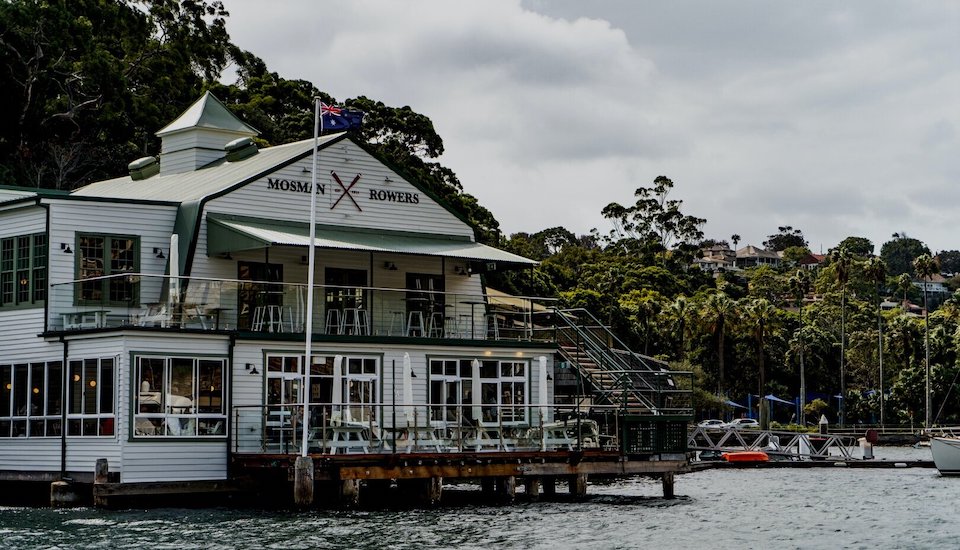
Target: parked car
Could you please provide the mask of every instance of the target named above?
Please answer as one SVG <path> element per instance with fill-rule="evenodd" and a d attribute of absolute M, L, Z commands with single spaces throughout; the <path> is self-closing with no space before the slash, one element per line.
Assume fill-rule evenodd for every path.
<path fill-rule="evenodd" d="M 747 418 L 734 419 L 734 420 L 727 424 L 727 427 L 736 429 L 753 428 L 759 428 L 759 424 L 758 420 Z"/>
<path fill-rule="evenodd" d="M 698 427 L 711 429 L 710 428 L 717 429 L 726 427 L 726 423 L 721 420 L 715 419 L 709 419 L 701 421 L 697 425 Z"/>

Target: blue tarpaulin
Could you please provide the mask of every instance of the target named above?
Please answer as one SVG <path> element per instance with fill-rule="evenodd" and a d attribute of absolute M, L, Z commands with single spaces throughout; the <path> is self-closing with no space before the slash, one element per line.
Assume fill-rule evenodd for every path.
<path fill-rule="evenodd" d="M 765 396 L 766 400 L 787 404 L 794 405 L 794 403 L 790 401 L 784 400 L 777 397 L 772 394 L 769 394 Z"/>

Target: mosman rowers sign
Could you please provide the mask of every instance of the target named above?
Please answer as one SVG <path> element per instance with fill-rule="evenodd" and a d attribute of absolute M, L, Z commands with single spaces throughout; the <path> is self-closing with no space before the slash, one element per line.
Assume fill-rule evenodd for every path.
<path fill-rule="evenodd" d="M 362 181 L 362 174 L 358 173 L 347 184 L 335 171 L 331 171 L 330 194 L 327 194 L 328 185 L 322 183 L 317 185 L 316 194 L 329 197 L 330 209 L 345 208 L 348 204 L 362 213 L 361 201 L 387 202 L 411 204 L 420 204 L 420 193 L 401 191 L 379 187 L 372 187 L 365 189 L 361 189 Z M 281 192 L 310 193 L 312 186 L 312 182 L 281 178 L 267 177 L 267 190 Z"/>

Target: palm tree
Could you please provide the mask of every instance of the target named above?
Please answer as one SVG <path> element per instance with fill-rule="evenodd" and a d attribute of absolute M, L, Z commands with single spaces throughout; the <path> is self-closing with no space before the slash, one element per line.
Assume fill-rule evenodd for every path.
<path fill-rule="evenodd" d="M 806 273 L 802 270 L 798 270 L 795 276 L 791 277 L 788 282 L 790 288 L 792 293 L 796 297 L 799 315 L 799 325 L 797 333 L 799 341 L 800 403 L 801 416 L 805 405 L 806 391 L 804 355 L 805 344 L 803 338 L 803 301 L 810 287 L 810 281 Z M 800 423 L 804 424 L 804 419 L 800 418 Z"/>
<path fill-rule="evenodd" d="M 760 420 L 762 429 L 767 429 L 769 425 L 769 414 L 766 401 L 766 384 L 764 354 L 764 347 L 767 331 L 776 319 L 776 308 L 767 300 L 762 298 L 752 300 L 747 307 L 747 320 L 757 344 L 758 380 L 758 392 L 760 411 Z"/>
<path fill-rule="evenodd" d="M 864 271 L 868 278 L 874 282 L 876 286 L 876 312 L 878 333 L 879 393 L 880 424 L 882 429 L 884 423 L 884 404 L 883 351 L 883 340 L 881 306 L 881 286 L 885 283 L 886 279 L 887 266 L 885 261 L 878 257 L 871 257 L 865 264 Z"/>
<path fill-rule="evenodd" d="M 736 302 L 723 292 L 717 291 L 709 296 L 704 304 L 702 315 L 707 328 L 713 333 L 717 343 L 718 368 L 717 395 L 723 397 L 724 367 L 724 344 L 726 324 L 735 313 Z"/>
<path fill-rule="evenodd" d="M 902 302 L 901 304 L 906 312 L 906 307 L 908 292 L 913 286 L 912 279 L 907 273 L 902 273 L 897 279 L 897 289 L 902 295 Z"/>
<path fill-rule="evenodd" d="M 837 280 L 841 288 L 841 346 L 840 369 L 840 394 L 839 421 L 841 428 L 844 424 L 845 414 L 845 315 L 846 289 L 850 274 L 850 270 L 853 263 L 853 258 L 847 249 L 843 248 L 833 249 L 830 255 L 831 262 L 834 264 Z"/>
<path fill-rule="evenodd" d="M 676 329 L 676 336 L 679 342 L 678 357 L 681 361 L 686 360 L 686 347 L 685 336 L 688 329 L 687 325 L 687 321 L 691 313 L 691 308 L 690 304 L 685 296 L 679 295 L 674 301 L 670 303 L 667 310 L 673 322 L 673 325 Z"/>
<path fill-rule="evenodd" d="M 731 242 L 733 243 L 733 247 L 734 253 L 737 249 L 737 245 L 740 241 L 742 237 L 738 234 L 733 234 L 731 237 Z"/>
<path fill-rule="evenodd" d="M 930 368 L 929 329 L 929 324 L 927 296 L 927 282 L 931 279 L 933 275 L 939 271 L 939 266 L 936 259 L 927 254 L 923 254 L 914 259 L 913 265 L 916 276 L 923 281 L 924 325 L 925 359 L 925 386 L 926 391 L 925 402 L 926 411 L 925 414 L 925 427 L 929 428 L 932 424 Z"/>

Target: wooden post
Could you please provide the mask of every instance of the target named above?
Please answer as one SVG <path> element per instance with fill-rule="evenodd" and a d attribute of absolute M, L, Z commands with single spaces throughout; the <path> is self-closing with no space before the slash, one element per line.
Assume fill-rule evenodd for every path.
<path fill-rule="evenodd" d="M 313 461 L 311 457 L 298 456 L 295 462 L 294 483 L 294 504 L 299 507 L 306 507 L 312 505 L 314 498 L 314 470 Z"/>
<path fill-rule="evenodd" d="M 570 476 L 569 483 L 569 490 L 570 494 L 576 497 L 584 497 L 587 493 L 587 474 L 581 473 Z"/>
<path fill-rule="evenodd" d="M 496 490 L 496 480 L 491 477 L 482 477 L 480 481 L 481 487 L 481 491 L 485 496 L 489 496 L 495 494 Z"/>
<path fill-rule="evenodd" d="M 346 507 L 356 507 L 359 503 L 360 484 L 359 480 L 351 479 L 340 480 L 340 503 Z"/>
<path fill-rule="evenodd" d="M 527 495 L 530 500 L 539 500 L 540 495 L 540 491 L 541 479 L 538 477 L 529 477 L 525 479 L 525 491 Z"/>
<path fill-rule="evenodd" d="M 662 475 L 662 479 L 663 495 L 665 499 L 672 499 L 675 497 L 674 492 L 674 481 L 675 476 L 674 472 L 664 472 Z"/>
<path fill-rule="evenodd" d="M 50 504 L 52 508 L 64 508 L 80 506 L 80 499 L 75 486 L 69 482 L 63 481 L 56 481 L 51 483 L 50 492 Z"/>
<path fill-rule="evenodd" d="M 95 470 L 93 491 L 94 507 L 104 507 L 108 506 L 107 497 L 101 496 L 98 485 L 102 485 L 108 483 L 109 479 L 109 466 L 107 458 L 100 458 L 96 460 Z"/>
<path fill-rule="evenodd" d="M 441 501 L 443 481 L 442 477 L 436 476 L 438 477 L 432 477 L 427 480 L 425 504 L 428 506 L 435 506 L 439 505 Z"/>
<path fill-rule="evenodd" d="M 503 499 L 508 502 L 512 502 L 515 498 L 516 494 L 516 476 L 505 476 L 507 477 L 498 478 L 498 492 Z"/>
<path fill-rule="evenodd" d="M 548 476 L 543 478 L 542 477 L 543 490 L 543 494 L 548 497 L 554 497 L 556 494 L 556 476 Z"/>

